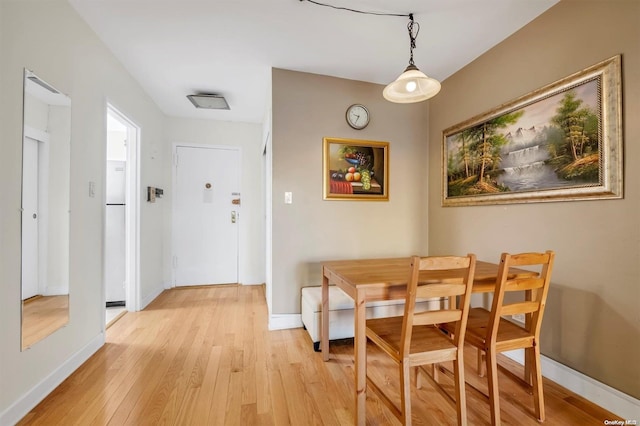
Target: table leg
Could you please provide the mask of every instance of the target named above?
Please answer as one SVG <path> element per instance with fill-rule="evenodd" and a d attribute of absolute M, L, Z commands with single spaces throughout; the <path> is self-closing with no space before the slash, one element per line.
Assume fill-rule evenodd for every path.
<path fill-rule="evenodd" d="M 322 302 L 321 325 L 321 346 L 322 356 L 324 361 L 329 361 L 329 314 L 328 310 L 329 304 L 329 291 L 328 287 L 329 285 L 328 278 L 323 272 L 322 291 Z"/>
<path fill-rule="evenodd" d="M 365 425 L 366 421 L 366 370 L 367 366 L 366 353 L 366 306 L 363 291 L 357 291 L 355 301 L 355 326 L 354 335 L 355 363 L 356 399 L 356 425 Z"/>

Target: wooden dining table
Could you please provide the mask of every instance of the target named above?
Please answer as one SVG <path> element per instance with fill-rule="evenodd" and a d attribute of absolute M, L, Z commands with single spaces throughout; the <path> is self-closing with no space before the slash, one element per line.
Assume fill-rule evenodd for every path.
<path fill-rule="evenodd" d="M 404 258 L 367 259 L 328 261 L 322 263 L 323 272 L 321 330 L 321 350 L 324 361 L 329 361 L 329 323 L 328 319 L 329 295 L 329 284 L 335 284 L 354 300 L 354 313 L 355 321 L 354 340 L 356 416 L 356 425 L 364 425 L 366 417 L 365 403 L 366 399 L 366 306 L 367 302 L 405 298 L 408 279 L 410 275 L 410 257 Z M 496 263 L 477 261 L 473 286 L 473 293 L 494 292 L 499 267 Z M 420 282 L 438 282 L 442 271 L 422 271 L 420 275 Z M 535 276 L 536 272 L 512 268 L 509 271 L 509 278 L 517 278 Z"/>

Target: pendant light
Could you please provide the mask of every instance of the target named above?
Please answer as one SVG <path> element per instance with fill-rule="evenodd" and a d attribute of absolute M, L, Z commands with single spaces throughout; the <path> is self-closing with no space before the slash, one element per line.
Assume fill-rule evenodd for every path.
<path fill-rule="evenodd" d="M 416 46 L 415 41 L 419 31 L 419 24 L 414 22 L 413 14 L 409 14 L 410 21 L 407 27 L 408 29 L 410 41 L 410 58 L 408 67 L 405 70 L 396 80 L 386 86 L 383 91 L 384 98 L 391 102 L 400 103 L 413 103 L 423 101 L 433 97 L 440 91 L 441 87 L 440 83 L 436 80 L 427 76 L 415 66 L 413 58 L 413 50 Z"/>

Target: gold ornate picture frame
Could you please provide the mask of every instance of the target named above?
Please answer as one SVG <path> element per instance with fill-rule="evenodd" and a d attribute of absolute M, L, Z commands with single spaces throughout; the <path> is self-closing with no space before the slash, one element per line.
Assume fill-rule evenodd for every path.
<path fill-rule="evenodd" d="M 443 189 L 442 206 L 456 206 L 619 198 L 623 196 L 623 155 L 621 89 L 621 57 L 618 55 L 443 131 L 442 168 Z"/>
<path fill-rule="evenodd" d="M 325 137 L 323 141 L 323 196 L 325 200 L 354 200 L 385 201 L 389 200 L 389 143 L 385 142 Z"/>

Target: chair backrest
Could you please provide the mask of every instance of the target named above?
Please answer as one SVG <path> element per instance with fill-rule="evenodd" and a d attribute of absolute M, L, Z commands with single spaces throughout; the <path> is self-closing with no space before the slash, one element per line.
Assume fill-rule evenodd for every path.
<path fill-rule="evenodd" d="M 537 341 L 539 336 L 555 255 L 554 251 L 547 251 L 543 253 L 526 253 L 514 254 L 502 253 L 500 265 L 490 318 L 487 330 L 487 342 L 495 342 L 496 340 L 501 317 L 519 314 L 531 314 L 531 318 L 522 327 Z M 514 267 L 521 267 L 523 266 L 530 270 L 537 272 L 537 276 L 514 278 L 509 278 L 509 268 Z M 505 303 L 505 293 L 524 290 L 531 293 L 524 301 Z"/>
<path fill-rule="evenodd" d="M 455 256 L 421 257 L 413 256 L 411 260 L 411 273 L 407 288 L 404 317 L 402 329 L 401 355 L 409 353 L 413 326 L 430 325 L 455 322 L 454 344 L 461 350 L 464 343 L 464 334 L 466 327 L 476 262 L 476 256 L 472 253 L 465 257 Z M 445 308 L 420 312 L 415 312 L 416 298 L 447 298 L 461 296 L 460 302 L 455 309 Z"/>

